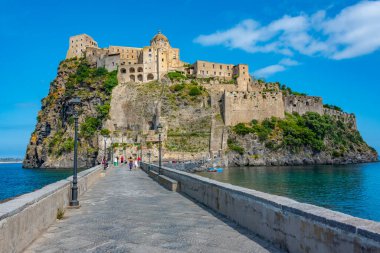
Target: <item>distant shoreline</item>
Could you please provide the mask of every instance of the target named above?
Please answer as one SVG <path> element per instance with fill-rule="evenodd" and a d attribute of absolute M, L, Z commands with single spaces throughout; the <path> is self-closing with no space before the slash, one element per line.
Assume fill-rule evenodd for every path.
<path fill-rule="evenodd" d="M 0 161 L 0 164 L 17 164 L 22 163 L 22 161 Z"/>

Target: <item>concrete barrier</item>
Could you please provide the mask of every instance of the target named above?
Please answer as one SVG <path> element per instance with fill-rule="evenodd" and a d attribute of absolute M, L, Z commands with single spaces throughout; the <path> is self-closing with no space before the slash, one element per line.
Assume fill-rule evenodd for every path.
<path fill-rule="evenodd" d="M 46 229 L 56 221 L 58 209 L 63 209 L 68 206 L 71 195 L 71 183 L 72 177 L 48 185 L 40 189 L 30 193 L 22 195 L 0 205 L 0 253 L 14 253 L 21 252 Z M 90 169 L 78 173 L 78 192 L 81 196 L 92 184 L 98 180 L 102 171 L 102 166 L 97 166 Z"/>
<path fill-rule="evenodd" d="M 327 252 L 347 253 L 368 252 L 380 252 L 380 223 L 362 219 L 313 205 L 301 203 L 290 199 L 220 182 L 200 176 L 164 167 L 161 170 L 162 174 L 179 182 L 183 193 L 232 220 L 256 234 L 288 252 L 322 253 Z M 151 169 L 158 171 L 158 166 L 150 165 Z"/>
<path fill-rule="evenodd" d="M 160 175 L 157 171 L 153 170 L 150 170 L 143 166 L 142 168 L 150 177 L 156 181 L 165 188 L 171 191 L 179 191 L 180 189 L 179 185 L 177 181 L 170 178 L 164 175 Z"/>

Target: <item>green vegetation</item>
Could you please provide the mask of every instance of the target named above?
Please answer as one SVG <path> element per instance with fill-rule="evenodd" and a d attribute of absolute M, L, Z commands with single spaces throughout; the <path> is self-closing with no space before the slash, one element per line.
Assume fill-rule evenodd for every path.
<path fill-rule="evenodd" d="M 107 104 L 97 106 L 98 116 L 98 118 L 102 119 L 102 120 L 107 118 L 110 110 L 110 105 L 109 103 L 105 103 Z"/>
<path fill-rule="evenodd" d="M 178 71 L 173 71 L 175 72 L 170 72 L 167 74 L 168 78 L 172 81 L 178 81 L 185 80 L 186 78 L 186 77 L 182 72 Z"/>
<path fill-rule="evenodd" d="M 58 208 L 57 210 L 57 214 L 56 218 L 59 220 L 63 219 L 64 215 L 65 212 L 63 208 Z"/>
<path fill-rule="evenodd" d="M 324 150 L 331 150 L 333 156 L 341 156 L 347 151 L 357 146 L 366 145 L 358 131 L 354 130 L 340 120 L 335 120 L 331 117 L 327 115 L 322 116 L 313 112 L 308 112 L 302 116 L 296 114 L 286 114 L 285 119 L 278 119 L 273 117 L 260 123 L 255 120 L 248 124 L 244 124 L 240 123 L 233 127 L 233 131 L 237 134 L 243 136 L 248 134 L 252 134 L 257 136 L 261 142 L 264 142 L 267 148 L 273 150 L 281 148 L 285 148 L 294 152 L 298 152 L 305 147 L 317 152 Z"/>
<path fill-rule="evenodd" d="M 228 147 L 229 149 L 238 153 L 242 155 L 243 153 L 244 155 L 245 150 L 235 142 L 231 139 L 228 139 L 227 141 Z"/>
<path fill-rule="evenodd" d="M 95 133 L 101 127 L 102 123 L 100 119 L 99 118 L 91 117 L 86 117 L 85 121 L 81 124 L 80 131 L 81 136 L 88 138 L 88 137 L 92 137 Z"/>
<path fill-rule="evenodd" d="M 110 130 L 106 129 L 101 129 L 100 132 L 101 135 L 106 137 L 110 136 Z"/>
<path fill-rule="evenodd" d="M 342 108 L 335 105 L 325 104 L 322 106 L 325 108 L 332 109 L 338 111 L 343 112 Z"/>
<path fill-rule="evenodd" d="M 283 95 L 288 95 L 303 96 L 307 96 L 307 94 L 305 93 L 301 93 L 294 91 L 289 87 L 288 88 L 285 84 L 279 85 L 281 84 L 278 84 L 280 88 L 280 90 L 285 94 Z"/>

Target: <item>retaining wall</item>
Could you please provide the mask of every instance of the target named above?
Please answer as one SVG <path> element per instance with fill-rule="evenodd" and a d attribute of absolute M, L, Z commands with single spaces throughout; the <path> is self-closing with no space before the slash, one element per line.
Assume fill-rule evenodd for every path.
<path fill-rule="evenodd" d="M 161 173 L 175 180 L 180 184 L 180 190 L 185 194 L 223 215 L 284 250 L 290 252 L 322 253 L 327 252 L 351 253 L 362 252 L 380 252 L 380 223 L 362 219 L 313 205 L 301 203 L 290 199 L 220 182 L 196 175 L 163 167 Z M 151 169 L 158 171 L 157 166 L 151 165 Z"/>
<path fill-rule="evenodd" d="M 48 185 L 43 188 L 27 194 L 22 195 L 10 201 L 0 204 L 0 253 L 4 253 L 21 252 L 46 229 L 56 221 L 58 209 L 63 209 L 68 206 L 71 195 L 71 185 L 72 177 Z M 100 173 L 103 171 L 102 166 L 97 166 L 90 169 L 78 173 L 78 192 L 81 196 L 100 177 Z"/>

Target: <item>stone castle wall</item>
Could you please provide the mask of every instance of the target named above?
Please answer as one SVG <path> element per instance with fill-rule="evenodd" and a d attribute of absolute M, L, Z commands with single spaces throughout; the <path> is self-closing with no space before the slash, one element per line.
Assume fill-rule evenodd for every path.
<path fill-rule="evenodd" d="M 309 96 L 299 96 L 291 95 L 289 96 L 285 96 L 284 98 L 284 102 L 285 112 L 292 114 L 294 112 L 295 112 L 301 115 L 305 114 L 307 112 L 315 112 L 321 115 L 323 115 L 323 106 L 322 99 L 321 97 Z"/>
<path fill-rule="evenodd" d="M 261 121 L 267 118 L 273 117 L 284 118 L 284 105 L 282 93 L 278 91 L 270 92 L 248 92 L 250 91 L 240 92 L 235 91 L 233 92 L 229 92 L 225 91 L 223 98 L 224 102 L 223 108 L 225 125 L 230 127 L 239 123 L 246 123 L 250 122 L 254 119 Z"/>
<path fill-rule="evenodd" d="M 356 119 L 355 115 L 351 113 L 351 114 L 339 111 L 332 109 L 327 108 L 323 108 L 323 111 L 325 115 L 328 115 L 336 119 L 336 120 L 340 120 L 346 124 L 351 128 L 356 130 L 357 128 Z"/>

